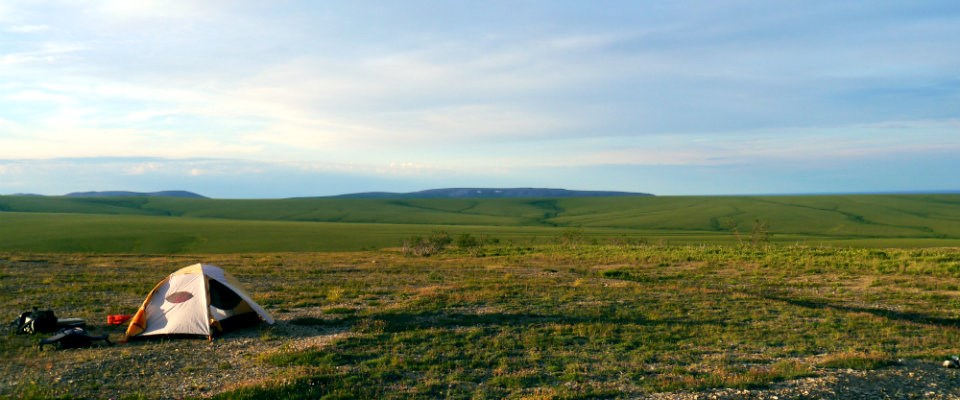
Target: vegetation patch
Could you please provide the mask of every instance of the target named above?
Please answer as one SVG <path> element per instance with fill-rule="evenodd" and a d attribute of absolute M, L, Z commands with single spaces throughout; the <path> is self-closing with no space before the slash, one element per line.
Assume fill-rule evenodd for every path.
<path fill-rule="evenodd" d="M 118 337 L 123 328 L 103 325 L 107 314 L 132 313 L 157 281 L 178 268 L 199 261 L 220 265 L 244 284 L 252 296 L 279 320 L 276 327 L 213 340 L 160 340 L 99 349 L 37 352 L 36 337 L 5 335 L 0 339 L 4 376 L 22 376 L 0 382 L 0 397 L 35 392 L 37 397 L 124 397 L 148 393 L 145 397 L 298 398 L 533 398 L 648 397 L 656 393 L 764 389 L 780 382 L 850 370 L 879 371 L 899 368 L 896 360 L 939 362 L 944 355 L 960 354 L 956 338 L 943 332 L 956 329 L 960 316 L 952 290 L 960 285 L 960 275 L 951 267 L 960 257 L 959 249 L 847 249 L 795 246 L 703 246 L 570 244 L 560 242 L 534 246 L 503 243 L 485 246 L 486 257 L 477 257 L 452 247 L 427 257 L 412 257 L 395 250 L 332 253 L 281 253 L 172 256 L 8 253 L 0 255 L 1 301 L 16 312 L 40 305 L 54 309 L 59 316 L 86 318 L 92 331 Z M 214 351 L 226 351 L 230 358 L 212 357 Z"/>
<path fill-rule="evenodd" d="M 888 354 L 877 352 L 852 351 L 854 352 L 844 352 L 828 355 L 824 360 L 819 363 L 819 367 L 838 369 L 871 370 L 897 365 L 899 362 Z"/>
<path fill-rule="evenodd" d="M 334 198 L 251 200 L 168 198 L 91 198 L 0 195 L 0 251 L 165 254 L 352 251 L 400 247 L 413 256 L 433 255 L 449 245 L 475 257 L 489 254 L 488 247 L 505 243 L 535 246 L 549 244 L 575 248 L 585 245 L 610 244 L 622 246 L 719 244 L 761 247 L 770 244 L 830 245 L 840 247 L 936 247 L 960 245 L 960 195 L 839 195 L 831 196 L 618 197 L 542 199 L 338 199 Z M 433 237 L 443 231 L 447 238 Z"/>

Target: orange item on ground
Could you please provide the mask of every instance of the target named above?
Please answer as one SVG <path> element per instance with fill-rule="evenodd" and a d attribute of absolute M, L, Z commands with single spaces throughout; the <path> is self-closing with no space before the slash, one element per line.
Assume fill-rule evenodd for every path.
<path fill-rule="evenodd" d="M 107 320 L 107 325 L 120 325 L 124 323 L 133 317 L 132 315 L 122 314 L 118 315 L 108 315 Z"/>

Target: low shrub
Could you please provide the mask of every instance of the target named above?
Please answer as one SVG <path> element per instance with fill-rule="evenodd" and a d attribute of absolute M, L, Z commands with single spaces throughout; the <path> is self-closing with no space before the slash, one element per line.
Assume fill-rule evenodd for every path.
<path fill-rule="evenodd" d="M 427 257 L 440 252 L 444 250 L 453 240 L 447 231 L 435 231 L 428 237 L 413 236 L 402 241 L 402 252 L 407 255 L 412 255 L 416 256 Z"/>

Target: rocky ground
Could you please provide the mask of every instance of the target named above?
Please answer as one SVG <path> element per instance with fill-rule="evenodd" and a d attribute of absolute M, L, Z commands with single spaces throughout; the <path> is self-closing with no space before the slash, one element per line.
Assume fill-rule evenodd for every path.
<path fill-rule="evenodd" d="M 195 338 L 150 340 L 75 350 L 33 350 L 33 356 L 0 362 L 0 398 L 65 396 L 71 398 L 126 398 L 137 397 L 164 399 L 201 398 L 242 386 L 268 383 L 281 385 L 306 372 L 295 367 L 277 367 L 266 361 L 272 354 L 322 347 L 352 334 L 350 330 L 315 324 L 290 323 L 299 320 L 323 320 L 321 309 L 304 308 L 278 315 L 278 323 L 272 327 L 248 328 L 210 341 Z M 765 389 L 719 389 L 702 392 L 659 393 L 645 397 L 658 400 L 729 399 L 960 399 L 960 369 L 943 367 L 942 360 L 903 360 L 896 365 L 872 371 L 817 369 L 816 376 L 779 383 Z M 125 327 L 97 327 L 92 334 L 109 333 L 112 340 L 118 341 Z M 40 337 L 17 337 L 23 346 L 34 342 Z"/>
<path fill-rule="evenodd" d="M 293 325 L 285 321 L 279 321 L 274 327 L 250 328 L 228 334 L 210 341 L 200 338 L 178 338 L 136 341 L 108 346 L 99 341 L 94 348 L 61 350 L 56 350 L 49 346 L 24 360 L 11 360 L 0 365 L 0 397 L 47 397 L 51 394 L 77 398 L 125 398 L 142 396 L 147 398 L 170 399 L 205 397 L 236 387 L 267 382 L 279 382 L 296 377 L 297 371 L 275 367 L 265 360 L 271 354 L 323 346 L 350 333 L 313 326 Z M 109 329 L 111 341 L 120 340 L 123 327 Z M 92 333 L 102 334 L 103 330 Z"/>
<path fill-rule="evenodd" d="M 818 376 L 780 383 L 764 390 L 748 390 L 726 389 L 710 391 L 705 393 L 667 393 L 651 396 L 651 398 L 663 400 L 739 399 L 877 399 L 960 399 L 960 370 L 946 368 L 935 362 L 912 360 L 905 360 L 898 365 L 871 371 L 841 370 L 820 370 Z"/>
<path fill-rule="evenodd" d="M 309 348 L 320 348 L 351 333 L 334 331 L 320 327 L 295 325 L 281 320 L 274 327 L 267 329 L 249 329 L 227 335 L 209 342 L 203 339 L 172 339 L 138 342 L 78 350 L 44 350 L 28 361 L 6 363 L 1 367 L 3 375 L 0 385 L 0 397 L 35 397 L 53 392 L 79 398 L 127 398 L 133 396 L 163 399 L 200 398 L 241 386 L 269 382 L 281 384 L 298 376 L 298 370 L 278 368 L 265 361 L 266 355 Z M 817 376 L 779 383 L 770 388 L 754 390 L 723 389 L 694 393 L 662 393 L 648 396 L 656 400 L 679 399 L 683 400 L 704 399 L 960 399 L 960 369 L 948 369 L 934 361 L 906 360 L 897 365 L 873 371 L 839 370 L 819 370 Z M 112 336 L 119 336 L 119 329 Z"/>

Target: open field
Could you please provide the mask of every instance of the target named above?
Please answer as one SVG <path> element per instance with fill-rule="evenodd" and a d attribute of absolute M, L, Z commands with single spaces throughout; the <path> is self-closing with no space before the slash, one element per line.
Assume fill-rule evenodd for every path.
<path fill-rule="evenodd" d="M 232 272 L 279 321 L 275 327 L 234 332 L 212 342 L 186 339 L 144 342 L 82 350 L 37 352 L 34 337 L 3 336 L 0 347 L 3 359 L 0 396 L 55 397 L 175 398 L 216 395 L 222 398 L 626 398 L 692 398 L 696 392 L 723 398 L 884 398 L 947 398 L 960 396 L 960 372 L 936 367 L 948 355 L 960 354 L 960 249 L 849 249 L 783 246 L 544 245 L 535 247 L 502 244 L 481 258 L 453 248 L 431 257 L 406 257 L 395 251 L 194 255 L 0 254 L 0 300 L 12 320 L 17 312 L 35 305 L 54 308 L 60 316 L 87 318 L 95 332 L 119 333 L 121 329 L 102 326 L 108 313 L 133 312 L 156 281 L 179 267 L 199 261 L 217 264 Z"/>
<path fill-rule="evenodd" d="M 178 268 L 200 261 L 222 265 L 247 285 L 254 298 L 277 317 L 278 325 L 232 333 L 214 341 L 170 339 L 80 350 L 38 352 L 35 337 L 5 335 L 0 342 L 0 397 L 178 398 L 216 396 L 226 398 L 692 398 L 704 393 L 719 398 L 903 398 L 919 394 L 932 398 L 960 398 L 960 372 L 936 366 L 946 357 L 960 353 L 960 196 L 860 196 L 429 200 L 346 200 L 342 199 L 222 200 L 145 198 L 57 198 L 0 196 L 0 274 L 0 300 L 10 320 L 34 306 L 53 308 L 62 317 L 86 317 L 94 333 L 107 332 L 116 340 L 123 329 L 104 325 L 107 314 L 132 313 L 157 281 Z M 399 251 L 400 243 L 440 232 L 447 232 L 453 244 L 427 258 Z M 479 239 L 469 248 L 464 238 Z"/>
<path fill-rule="evenodd" d="M 397 246 L 406 237 L 442 230 L 455 234 L 469 233 L 527 245 L 552 244 L 568 230 L 574 229 L 590 241 L 602 243 L 633 242 L 688 244 L 736 244 L 752 241 L 759 226 L 764 232 L 763 242 L 817 246 L 826 244 L 844 247 L 929 247 L 960 246 L 960 195 L 849 195 L 843 196 L 693 197 L 644 197 L 540 199 L 432 199 L 428 200 L 348 199 L 222 200 L 136 197 L 118 198 L 88 198 L 0 196 L 0 250 L 46 252 L 222 253 L 292 251 L 349 251 Z"/>

